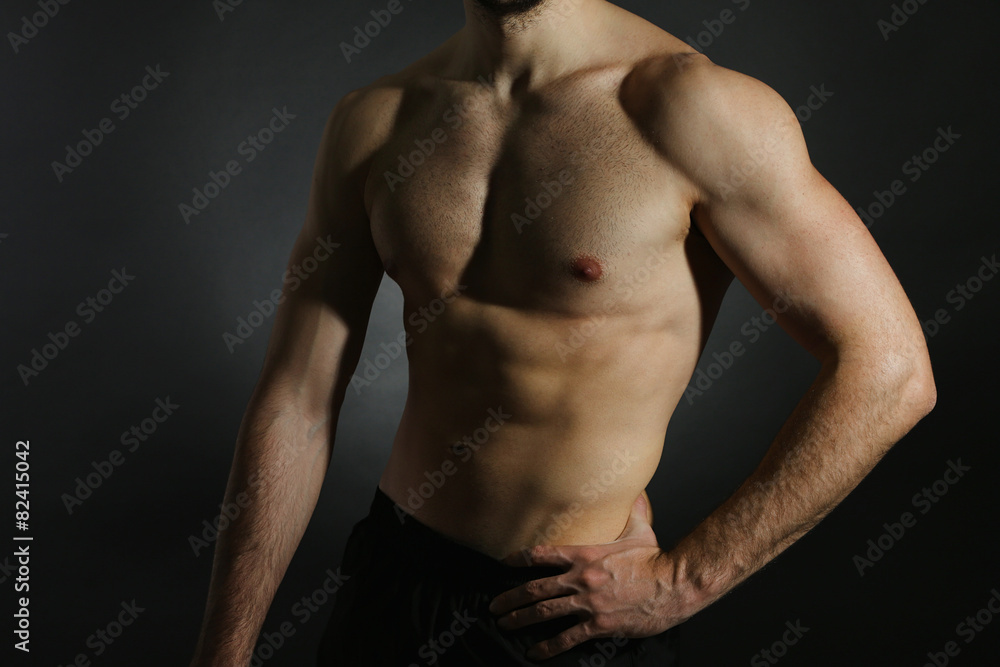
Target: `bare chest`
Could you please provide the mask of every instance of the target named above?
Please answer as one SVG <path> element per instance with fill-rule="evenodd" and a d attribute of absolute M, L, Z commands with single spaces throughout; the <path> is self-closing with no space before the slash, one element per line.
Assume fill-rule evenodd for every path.
<path fill-rule="evenodd" d="M 404 109 L 393 138 L 374 160 L 370 177 L 372 235 L 387 271 L 414 300 L 438 295 L 444 288 L 461 283 L 464 295 L 497 303 L 578 314 L 635 284 L 636 276 L 648 271 L 652 257 L 660 270 L 684 270 L 683 242 L 689 230 L 689 197 L 684 183 L 657 157 L 613 95 L 590 91 L 538 99 L 510 113 L 499 110 L 482 95 L 438 96 Z"/>

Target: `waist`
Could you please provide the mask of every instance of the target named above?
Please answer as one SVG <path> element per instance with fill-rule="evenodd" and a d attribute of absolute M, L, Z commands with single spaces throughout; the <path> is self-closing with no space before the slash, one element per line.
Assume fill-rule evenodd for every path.
<path fill-rule="evenodd" d="M 441 533 L 420 521 L 378 486 L 370 507 L 369 514 L 361 525 L 377 537 L 387 548 L 404 555 L 407 563 L 430 578 L 444 578 L 459 584 L 465 582 L 479 590 L 497 594 L 533 579 L 560 574 L 564 569 L 549 567 L 516 567 L 480 550 Z"/>
<path fill-rule="evenodd" d="M 438 532 L 498 558 L 537 544 L 597 544 L 615 540 L 624 527 L 634 501 L 648 483 L 659 461 L 664 434 L 627 435 L 567 433 L 516 424 L 504 411 L 496 409 L 495 431 L 483 426 L 443 448 L 436 439 L 410 425 L 405 414 L 379 485 L 407 512 Z"/>

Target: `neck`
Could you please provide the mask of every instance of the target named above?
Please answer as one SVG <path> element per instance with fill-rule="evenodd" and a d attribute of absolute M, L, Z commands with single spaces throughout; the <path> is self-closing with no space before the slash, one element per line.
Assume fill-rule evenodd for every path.
<path fill-rule="evenodd" d="M 499 89 L 508 91 L 515 85 L 529 87 L 543 83 L 581 66 L 594 49 L 596 32 L 600 24 L 599 15 L 608 4 L 603 0 L 528 0 L 508 2 L 504 0 L 465 0 L 466 25 L 459 35 L 458 57 L 463 69 L 469 68 L 473 77 L 483 77 Z"/>

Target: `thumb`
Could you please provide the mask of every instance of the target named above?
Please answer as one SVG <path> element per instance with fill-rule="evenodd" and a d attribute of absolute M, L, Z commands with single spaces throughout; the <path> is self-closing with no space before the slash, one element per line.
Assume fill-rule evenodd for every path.
<path fill-rule="evenodd" d="M 636 499 L 633 504 L 626 525 L 618 539 L 622 539 L 632 537 L 642 537 L 648 534 L 653 536 L 652 538 L 655 543 L 656 540 L 652 528 L 650 520 L 652 512 L 645 493 L 641 493 Z"/>

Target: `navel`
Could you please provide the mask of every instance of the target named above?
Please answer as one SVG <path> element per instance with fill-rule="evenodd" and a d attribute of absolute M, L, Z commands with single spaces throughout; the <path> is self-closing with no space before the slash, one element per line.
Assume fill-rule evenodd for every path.
<path fill-rule="evenodd" d="M 599 261 L 591 255 L 578 255 L 572 261 L 570 267 L 570 271 L 574 277 L 583 282 L 592 283 L 600 279 L 603 273 L 603 269 Z"/>

